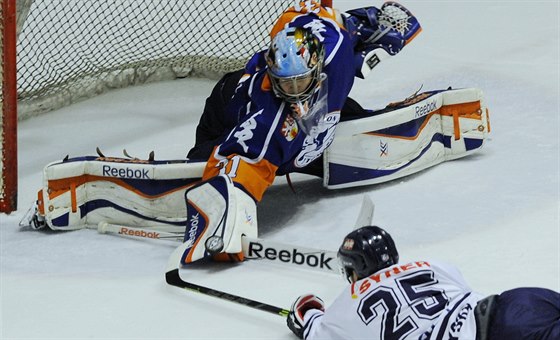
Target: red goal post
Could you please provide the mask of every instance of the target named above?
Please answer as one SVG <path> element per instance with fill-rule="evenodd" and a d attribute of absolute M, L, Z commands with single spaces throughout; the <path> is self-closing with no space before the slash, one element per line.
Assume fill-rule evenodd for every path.
<path fill-rule="evenodd" d="M 0 97 L 0 109 L 2 114 L 0 124 L 1 151 L 0 168 L 0 212 L 9 213 L 17 209 L 17 103 L 16 76 L 16 0 L 1 0 L 0 31 L 1 29 L 1 57 L 0 80 L 2 84 L 2 89 Z"/>

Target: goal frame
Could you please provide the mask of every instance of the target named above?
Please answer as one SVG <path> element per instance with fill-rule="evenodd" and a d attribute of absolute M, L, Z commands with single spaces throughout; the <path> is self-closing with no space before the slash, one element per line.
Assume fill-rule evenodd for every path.
<path fill-rule="evenodd" d="M 0 104 L 2 113 L 2 123 L 1 131 L 2 135 L 1 164 L 1 177 L 0 181 L 2 188 L 2 193 L 0 193 L 0 212 L 6 213 L 10 213 L 17 210 L 18 162 L 17 159 L 17 97 L 16 64 L 16 0 L 2 0 L 2 14 L 2 51 L 2 99 Z"/>

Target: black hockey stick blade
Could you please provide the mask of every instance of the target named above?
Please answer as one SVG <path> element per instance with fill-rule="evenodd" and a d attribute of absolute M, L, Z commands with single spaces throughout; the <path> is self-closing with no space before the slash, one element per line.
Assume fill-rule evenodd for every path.
<path fill-rule="evenodd" d="M 287 317 L 289 310 L 235 295 L 224 292 L 185 281 L 180 277 L 179 268 L 180 261 L 183 253 L 183 247 L 179 246 L 171 256 L 168 263 L 168 268 L 165 276 L 166 278 L 166 282 L 170 285 L 206 295 L 234 302 L 256 309 L 279 315 L 283 317 Z"/>
<path fill-rule="evenodd" d="M 287 317 L 289 310 L 253 300 L 214 289 L 202 286 L 182 280 L 179 274 L 179 268 L 166 273 L 166 280 L 168 284 L 191 291 L 233 302 L 247 306 L 256 309 L 279 315 L 283 317 Z"/>

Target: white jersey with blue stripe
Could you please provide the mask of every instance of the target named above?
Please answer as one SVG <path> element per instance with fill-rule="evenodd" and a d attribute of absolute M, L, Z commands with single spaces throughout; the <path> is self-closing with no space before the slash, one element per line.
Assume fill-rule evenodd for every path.
<path fill-rule="evenodd" d="M 477 303 L 483 296 L 472 291 L 456 268 L 452 266 L 435 262 L 417 261 L 402 265 L 395 265 L 378 272 L 351 285 L 328 307 L 324 313 L 318 310 L 310 310 L 305 315 L 304 339 L 379 339 L 383 340 L 404 339 L 476 339 L 476 324 L 474 316 L 474 309 Z"/>

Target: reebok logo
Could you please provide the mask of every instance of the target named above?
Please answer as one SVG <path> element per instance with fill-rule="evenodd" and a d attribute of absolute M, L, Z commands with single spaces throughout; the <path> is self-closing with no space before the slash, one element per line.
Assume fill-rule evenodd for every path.
<path fill-rule="evenodd" d="M 160 235 L 159 233 L 155 232 L 147 232 L 143 230 L 133 230 L 125 227 L 121 227 L 118 232 L 118 234 L 132 236 L 148 238 L 154 239 L 158 239 Z"/>
<path fill-rule="evenodd" d="M 324 253 L 300 253 L 297 249 L 287 250 L 284 249 L 278 250 L 274 248 L 266 248 L 261 244 L 257 242 L 250 242 L 248 248 L 248 258 L 265 258 L 271 260 L 277 260 L 281 262 L 292 263 L 298 265 L 305 265 L 316 268 L 327 268 L 332 271 L 332 267 L 328 264 L 333 258 L 328 256 Z"/>
<path fill-rule="evenodd" d="M 127 167 L 123 168 L 115 168 L 108 165 L 103 165 L 102 172 L 103 176 L 110 177 L 114 177 L 132 179 L 151 179 L 149 175 L 149 169 L 131 169 Z"/>
<path fill-rule="evenodd" d="M 432 100 L 432 101 L 422 105 L 419 105 L 415 106 L 415 118 L 418 118 L 426 115 L 431 112 L 436 111 L 437 107 L 437 102 L 436 100 Z"/>
<path fill-rule="evenodd" d="M 189 229 L 186 233 L 185 238 L 188 234 L 188 239 L 185 240 L 185 243 L 188 243 L 191 247 L 195 242 L 197 237 L 197 233 L 199 224 L 199 218 L 200 216 L 198 212 L 195 214 L 191 215 L 191 217 L 189 221 L 190 228 Z"/>

